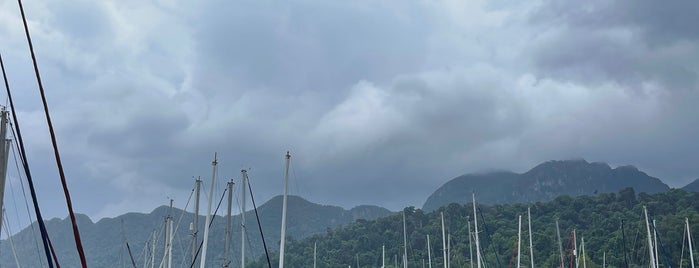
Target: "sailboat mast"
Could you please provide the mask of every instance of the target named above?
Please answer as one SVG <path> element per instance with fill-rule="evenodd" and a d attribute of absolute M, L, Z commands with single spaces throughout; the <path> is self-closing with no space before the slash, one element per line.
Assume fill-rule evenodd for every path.
<path fill-rule="evenodd" d="M 447 256 L 446 237 L 445 230 L 444 213 L 442 212 L 440 212 L 441 218 L 442 235 L 443 249 L 443 256 L 444 268 L 447 268 Z M 431 261 L 430 264 L 431 266 Z"/>
<path fill-rule="evenodd" d="M 475 193 L 472 193 L 473 206 L 474 220 L 474 225 L 475 239 L 477 255 L 477 268 L 481 268 L 481 258 L 479 240 L 478 232 L 477 215 L 476 208 Z"/>
<path fill-rule="evenodd" d="M 150 268 L 154 268 L 155 257 L 156 243 L 156 231 L 154 230 L 152 239 L 151 248 L 152 246 L 151 255 L 151 264 Z"/>
<path fill-rule="evenodd" d="M 431 251 L 430 238 L 428 233 L 427 236 L 427 244 L 428 262 L 428 267 L 431 268 L 432 268 Z"/>
<path fill-rule="evenodd" d="M 532 238 L 531 219 L 530 209 L 528 206 L 528 221 L 529 239 L 530 253 L 531 267 L 529 268 L 533 268 L 536 266 L 534 266 L 533 247 Z"/>
<path fill-rule="evenodd" d="M 313 268 L 316 268 L 317 262 L 317 242 L 314 242 L 314 250 L 313 257 L 314 255 L 313 260 Z"/>
<path fill-rule="evenodd" d="M 694 260 L 693 256 L 693 252 L 691 236 L 690 227 L 689 228 L 688 218 L 685 218 L 687 233 L 688 240 L 689 246 L 690 258 L 691 268 L 695 268 Z"/>
<path fill-rule="evenodd" d="M 473 268 L 473 256 L 472 251 L 473 253 L 472 246 L 472 241 L 471 224 L 470 219 L 467 220 L 468 224 L 468 228 L 469 246 L 469 258 L 470 268 Z"/>
<path fill-rule="evenodd" d="M 231 254 L 230 244 L 231 242 L 231 230 L 232 220 L 231 216 L 232 206 L 232 196 L 234 183 L 232 179 L 227 183 L 228 193 L 228 197 L 227 202 L 228 200 L 227 217 L 227 221 L 225 235 L 224 259 L 223 267 L 230 267 L 230 262 L 229 257 Z"/>
<path fill-rule="evenodd" d="M 248 177 L 247 176 L 247 171 L 244 169 L 242 169 L 241 172 L 242 187 L 241 194 L 241 239 L 241 268 L 245 268 L 245 255 L 246 221 L 245 215 L 246 209 L 246 201 L 247 181 Z"/>
<path fill-rule="evenodd" d="M 382 264 L 381 268 L 385 268 L 385 245 L 382 245 Z"/>
<path fill-rule="evenodd" d="M 560 231 L 558 220 L 555 221 L 556 225 L 556 230 L 557 234 L 559 251 L 560 257 L 560 264 L 559 268 L 563 268 L 564 266 L 564 257 L 562 249 L 562 245 Z"/>
<path fill-rule="evenodd" d="M 211 182 L 210 193 L 208 197 L 208 205 L 207 214 L 205 222 L 204 235 L 201 258 L 200 268 L 205 268 L 206 263 L 206 259 L 208 240 L 210 227 L 211 216 L 212 204 L 212 200 L 214 193 L 216 173 L 217 163 L 217 154 L 215 153 L 214 159 L 212 163 L 212 177 Z"/>
<path fill-rule="evenodd" d="M 654 241 L 655 257 L 655 262 L 656 262 L 655 266 L 656 268 L 659 267 L 659 260 L 660 256 L 659 255 L 658 237 L 657 230 L 656 221 L 657 220 L 653 219 L 652 223 L 653 225 L 653 229 L 652 227 Z"/>
<path fill-rule="evenodd" d="M 581 253 L 580 255 L 582 259 L 583 264 L 583 268 L 586 268 L 585 252 L 584 241 L 584 237 L 585 236 L 581 237 Z"/>
<path fill-rule="evenodd" d="M 281 226 L 281 239 L 280 243 L 279 264 L 278 268 L 284 268 L 284 251 L 285 247 L 286 225 L 286 218 L 288 186 L 288 180 L 290 160 L 291 156 L 287 150 L 285 157 L 285 166 L 284 187 L 283 200 Z M 200 267 L 203 268 L 205 267 Z"/>
<path fill-rule="evenodd" d="M 403 264 L 404 268 L 407 268 L 407 234 L 406 223 L 405 210 L 403 210 L 403 227 L 404 241 L 404 245 Z"/>
<path fill-rule="evenodd" d="M 451 266 L 451 256 L 450 252 L 451 240 L 451 235 L 449 232 L 447 235 L 447 268 L 450 268 Z"/>
<path fill-rule="evenodd" d="M 170 268 L 171 266 L 171 246 L 172 238 L 171 240 L 172 232 L 172 211 L 173 201 L 174 200 L 170 199 L 170 204 L 167 217 L 166 216 L 165 223 L 165 243 L 163 259 L 161 262 L 161 268 L 164 261 L 165 263 L 165 267 Z"/>
<path fill-rule="evenodd" d="M 655 256 L 653 247 L 653 243 L 650 228 L 650 223 L 648 217 L 647 209 L 644 205 L 644 213 L 647 230 L 648 243 L 649 247 L 650 264 L 650 268 L 656 268 L 655 264 L 656 264 L 655 260 Z"/>
<path fill-rule="evenodd" d="M 196 255 L 197 257 L 198 243 L 198 226 L 199 214 L 200 194 L 201 180 L 198 176 L 195 182 L 195 197 L 194 212 L 194 216 L 192 226 L 190 231 L 192 236 L 191 255 L 192 260 L 191 263 L 195 263 Z"/>
<path fill-rule="evenodd" d="M 10 144 L 10 140 L 6 138 L 7 130 L 7 126 L 8 112 L 3 107 L 0 113 L 0 208 L 3 208 L 3 204 L 5 188 L 7 168 Z M 0 230 L 3 222 L 3 213 L 0 213 Z"/>
<path fill-rule="evenodd" d="M 522 218 L 520 214 L 519 216 L 518 231 L 517 250 L 517 268 L 520 268 L 521 254 L 521 232 Z"/>
<path fill-rule="evenodd" d="M 573 256 L 575 264 L 575 268 L 577 268 L 579 267 L 578 263 L 579 264 L 577 248 L 577 242 L 576 231 L 574 228 L 572 233 L 573 235 L 573 244 L 574 248 L 573 252 Z"/>

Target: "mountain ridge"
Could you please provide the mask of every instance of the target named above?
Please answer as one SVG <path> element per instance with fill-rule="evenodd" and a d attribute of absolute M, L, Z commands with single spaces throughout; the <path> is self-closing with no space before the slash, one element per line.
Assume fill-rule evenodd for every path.
<path fill-rule="evenodd" d="M 89 267 L 113 267 L 129 258 L 125 246 L 128 241 L 138 264 L 143 262 L 144 252 L 150 251 L 153 234 L 162 234 L 165 219 L 170 210 L 169 206 L 158 206 L 149 213 L 130 212 L 114 217 L 106 217 L 94 222 L 85 214 L 75 214 L 80 231 Z M 388 209 L 370 205 L 363 205 L 348 209 L 337 206 L 316 204 L 298 196 L 288 196 L 287 235 L 294 239 L 299 239 L 350 223 L 360 219 L 370 220 L 392 214 Z M 79 260 L 75 250 L 70 220 L 66 218 L 53 218 L 45 221 L 47 229 L 59 260 L 64 267 L 79 267 Z M 269 251 L 277 251 L 280 239 L 279 228 L 281 224 L 281 196 L 275 196 L 257 208 Z M 195 215 L 177 208 L 171 208 L 175 224 L 181 221 L 180 227 L 176 228 L 173 245 L 173 263 L 180 264 L 191 261 L 190 253 L 192 236 L 189 229 L 189 225 Z M 12 236 L 20 260 L 27 261 L 21 264 L 26 267 L 41 267 L 40 262 L 45 262 L 45 258 L 35 247 L 31 226 L 29 226 Z M 249 228 L 246 233 L 248 244 L 246 255 L 252 260 L 264 253 L 254 210 L 247 210 L 246 215 L 246 224 Z M 225 218 L 217 214 L 212 221 L 209 243 L 210 254 L 208 258 L 215 261 L 222 259 Z M 0 263 L 14 263 L 10 244 L 4 239 L 0 247 Z M 241 213 L 232 217 L 232 235 L 234 243 L 239 243 L 241 236 Z M 156 262 L 159 262 L 163 251 L 163 235 L 157 235 L 156 250 Z M 203 234 L 205 216 L 199 215 L 198 233 Z M 239 247 L 233 247 L 233 256 L 240 256 Z"/>
<path fill-rule="evenodd" d="M 667 191 L 671 188 L 665 184 L 658 178 L 652 177 L 630 165 L 624 165 L 613 168 L 606 163 L 600 162 L 588 162 L 582 158 L 574 160 L 553 160 L 544 162 L 523 173 L 505 171 L 465 174 L 450 180 L 437 189 L 428 197 L 423 206 L 423 210 L 432 211 L 440 207 L 453 203 L 465 204 L 471 201 L 470 193 L 475 192 L 480 203 L 492 204 L 522 203 L 551 200 L 560 195 L 569 195 L 573 196 L 615 192 L 630 186 L 638 192 L 655 193 Z"/>

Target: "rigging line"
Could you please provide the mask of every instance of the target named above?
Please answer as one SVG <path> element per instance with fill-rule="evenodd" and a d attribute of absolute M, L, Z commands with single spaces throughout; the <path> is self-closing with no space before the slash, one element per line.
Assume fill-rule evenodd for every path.
<path fill-rule="evenodd" d="M 211 214 L 211 218 L 208 224 L 209 224 L 209 228 L 212 224 L 214 219 L 216 218 L 217 212 L 221 205 L 226 193 L 227 189 L 227 186 L 223 191 L 221 197 L 215 210 L 213 214 Z M 203 243 L 205 241 L 202 240 L 199 245 L 195 255 L 195 257 L 192 261 L 191 265 L 188 267 L 192 268 L 195 265 L 196 261 L 201 249 L 202 249 Z"/>
<path fill-rule="evenodd" d="M 27 213 L 29 220 L 30 225 L 34 244 L 36 250 L 37 256 L 41 256 L 40 250 L 38 245 L 36 232 L 35 229 L 34 222 L 32 218 L 31 211 L 28 204 L 26 193 L 24 185 L 24 178 L 23 178 L 19 168 L 18 161 L 17 163 L 18 158 L 15 150 L 19 151 L 19 148 L 15 149 L 18 145 L 14 142 L 15 146 L 11 146 L 15 165 L 19 178 L 21 188 Z M 14 132 L 14 128 L 11 127 L 12 134 L 16 139 L 16 136 Z M 39 262 L 42 268 L 44 267 L 43 262 Z M 13 125 L 10 123 L 11 126 Z"/>
<path fill-rule="evenodd" d="M 269 268 L 272 268 L 266 243 L 262 229 L 257 208 L 251 187 L 250 181 L 248 179 L 247 181 L 248 187 L 250 194 L 251 201 L 252 201 L 256 217 L 258 226 L 265 251 L 266 258 L 268 265 Z"/>
<path fill-rule="evenodd" d="M 59 263 L 54 249 L 51 241 L 49 237 L 47 237 L 48 244 L 50 248 L 52 256 L 57 268 L 60 268 L 60 264 Z"/>
<path fill-rule="evenodd" d="M 190 203 L 195 190 L 195 188 L 193 188 L 190 193 L 190 194 L 178 220 L 172 235 L 176 235 L 179 228 L 181 224 L 183 218 L 187 210 L 188 206 Z M 180 249 L 183 251 L 181 252 L 186 252 L 183 250 L 185 250 L 181 242 Z M 172 247 L 172 245 L 175 240 L 171 238 L 171 240 L 174 240 L 170 243 L 170 247 Z M 185 259 L 184 257 L 183 260 Z"/>
<path fill-rule="evenodd" d="M 39 89 L 50 135 L 53 147 L 56 163 L 61 181 L 72 225 L 73 233 L 77 250 L 79 255 L 82 267 L 87 268 L 87 265 L 84 251 L 74 213 L 71 199 L 60 156 L 53 126 L 50 116 L 49 110 L 38 66 L 25 15 L 21 0 L 18 0 L 18 2 L 30 52 Z"/>
<path fill-rule="evenodd" d="M 51 260 L 51 253 L 48 244 L 48 235 L 39 207 L 35 189 L 34 186 L 25 152 L 24 145 L 18 120 L 17 119 L 16 112 L 8 83 L 4 66 L 1 54 L 0 56 L 0 67 L 2 70 L 6 89 L 10 103 L 14 124 L 16 130 L 17 138 L 20 148 L 19 153 L 22 159 L 24 170 L 32 199 L 37 220 L 42 238 L 43 246 L 49 268 L 54 268 L 53 264 Z"/>
<path fill-rule="evenodd" d="M 10 243 L 12 252 L 15 260 L 16 266 L 19 268 L 21 267 L 14 243 L 12 238 L 11 233 L 12 233 L 10 229 L 9 222 L 7 219 L 7 214 L 3 208 L 3 213 L 5 214 L 4 221 L 6 225 L 6 228 L 4 228 L 8 238 L 7 239 Z"/>

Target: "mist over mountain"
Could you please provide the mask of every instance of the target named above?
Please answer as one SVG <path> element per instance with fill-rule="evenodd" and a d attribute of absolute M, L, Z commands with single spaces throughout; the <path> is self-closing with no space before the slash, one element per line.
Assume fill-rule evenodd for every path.
<path fill-rule="evenodd" d="M 528 171 L 521 174 L 510 172 L 495 172 L 476 174 L 468 174 L 457 177 L 444 184 L 428 197 L 422 208 L 426 211 L 431 211 L 451 203 L 458 203 L 463 204 L 471 202 L 471 193 L 475 193 L 479 203 L 491 204 L 522 203 L 551 200 L 560 195 L 578 196 L 583 195 L 594 195 L 600 193 L 613 193 L 630 186 L 637 192 L 653 193 L 664 192 L 671 189 L 659 179 L 652 177 L 632 166 L 621 166 L 613 169 L 607 163 L 593 162 L 588 162 L 584 160 L 566 160 L 564 161 L 550 161 L 540 164 Z"/>

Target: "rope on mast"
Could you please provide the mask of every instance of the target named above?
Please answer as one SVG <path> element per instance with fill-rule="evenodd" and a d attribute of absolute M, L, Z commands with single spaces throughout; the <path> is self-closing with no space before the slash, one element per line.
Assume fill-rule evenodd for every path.
<path fill-rule="evenodd" d="M 0 54 L 0 67 L 2 71 L 6 89 L 12 113 L 15 130 L 20 148 L 20 152 L 19 153 L 22 158 L 22 162 L 27 181 L 29 186 L 32 199 L 37 220 L 41 233 L 44 250 L 49 268 L 54 268 L 51 256 L 51 252 L 48 245 L 48 234 L 40 211 L 32 178 L 25 152 L 24 145 L 13 101 L 3 62 L 2 61 L 2 57 Z"/>
<path fill-rule="evenodd" d="M 86 260 L 78 228 L 73 210 L 72 204 L 60 156 L 55 135 L 43 86 L 41 79 L 40 74 L 29 31 L 25 14 L 23 8 L 21 0 L 18 0 L 18 2 L 25 31 L 30 51 L 34 69 L 43 105 L 49 131 L 52 143 L 57 166 L 59 173 L 72 225 L 73 233 L 77 249 L 80 259 L 82 267 L 87 268 Z"/>

